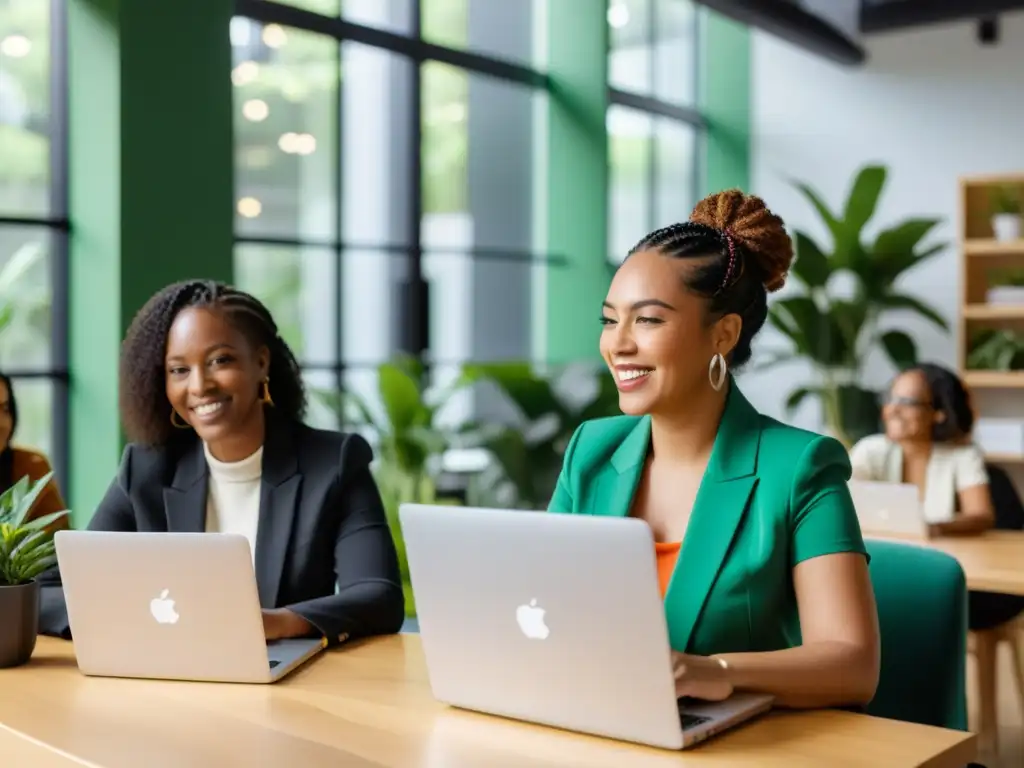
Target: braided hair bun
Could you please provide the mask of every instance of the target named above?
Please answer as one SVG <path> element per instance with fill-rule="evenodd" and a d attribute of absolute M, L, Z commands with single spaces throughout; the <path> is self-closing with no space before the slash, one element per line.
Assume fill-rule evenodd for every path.
<path fill-rule="evenodd" d="M 744 268 L 754 268 L 765 289 L 771 293 L 783 287 L 794 256 L 793 245 L 782 219 L 771 212 L 760 197 L 745 194 L 738 189 L 730 189 L 707 196 L 697 204 L 690 216 L 691 222 L 708 226 L 724 232 L 735 241 L 748 258 L 744 260 Z"/>

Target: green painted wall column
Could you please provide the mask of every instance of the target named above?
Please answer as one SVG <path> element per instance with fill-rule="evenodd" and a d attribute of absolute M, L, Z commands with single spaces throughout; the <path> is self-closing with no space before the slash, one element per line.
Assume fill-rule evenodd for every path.
<path fill-rule="evenodd" d="M 70 275 L 70 476 L 65 483 L 76 527 L 85 526 L 115 473 L 123 444 L 118 413 L 118 361 L 120 341 L 134 314 L 155 291 L 170 282 L 194 276 L 231 280 L 233 228 L 233 158 L 230 23 L 233 0 L 68 0 Z"/>
<path fill-rule="evenodd" d="M 733 186 L 749 192 L 751 152 L 751 37 L 749 28 L 702 6 L 699 28 L 699 107 L 707 122 L 707 130 L 704 140 L 698 189 L 700 197 Z"/>
<path fill-rule="evenodd" d="M 608 143 L 606 128 L 608 27 L 604 12 L 593 13 L 593 0 L 561 0 L 548 3 L 548 69 L 552 82 L 546 126 L 546 170 L 538 197 L 544 204 L 545 237 L 541 250 L 567 260 L 567 265 L 547 265 L 536 285 L 534 310 L 537 356 L 553 365 L 598 356 L 598 311 L 607 289 Z M 594 332 L 580 332 L 581 324 L 589 324 Z"/>

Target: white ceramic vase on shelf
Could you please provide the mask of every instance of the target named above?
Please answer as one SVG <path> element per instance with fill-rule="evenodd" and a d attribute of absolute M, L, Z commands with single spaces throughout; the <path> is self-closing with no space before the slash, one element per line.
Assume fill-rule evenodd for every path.
<path fill-rule="evenodd" d="M 1004 242 L 1015 241 L 1021 239 L 1021 215 L 1012 213 L 1002 213 L 993 215 L 992 220 L 992 225 L 995 239 L 1000 242 Z"/>

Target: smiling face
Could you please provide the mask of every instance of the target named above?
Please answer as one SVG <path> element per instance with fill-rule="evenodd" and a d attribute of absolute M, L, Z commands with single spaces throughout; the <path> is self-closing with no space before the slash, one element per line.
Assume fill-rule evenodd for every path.
<path fill-rule="evenodd" d="M 257 449 L 262 440 L 263 407 L 259 397 L 262 382 L 266 380 L 269 366 L 269 354 L 266 347 L 255 348 L 242 332 L 231 323 L 229 315 L 215 308 L 193 308 L 183 309 L 175 318 L 168 335 L 165 357 L 167 398 L 179 417 L 193 427 L 200 438 L 211 446 L 245 442 L 241 456 L 227 458 L 213 451 L 215 456 L 223 460 L 239 460 Z"/>
<path fill-rule="evenodd" d="M 712 324 L 708 322 L 706 300 L 686 290 L 683 281 L 683 270 L 692 268 L 692 264 L 648 250 L 632 254 L 617 271 L 604 302 L 600 348 L 602 356 L 617 381 L 621 411 L 633 415 L 677 412 L 711 390 L 708 374 L 711 359 L 717 353 L 727 356 L 738 339 L 741 322 L 737 315 L 729 315 Z"/>
<path fill-rule="evenodd" d="M 931 442 L 933 426 L 946 416 L 933 408 L 932 397 L 928 383 L 924 375 L 918 371 L 911 370 L 901 374 L 893 381 L 882 412 L 886 435 L 893 441 L 902 442 Z"/>

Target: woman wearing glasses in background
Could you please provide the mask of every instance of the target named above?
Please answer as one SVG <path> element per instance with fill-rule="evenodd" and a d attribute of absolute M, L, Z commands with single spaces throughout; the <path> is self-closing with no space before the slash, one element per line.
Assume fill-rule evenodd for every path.
<path fill-rule="evenodd" d="M 980 533 L 992 527 L 995 521 L 988 475 L 982 453 L 970 440 L 974 417 L 968 393 L 959 378 L 952 372 L 938 365 L 923 363 L 900 373 L 891 385 L 883 411 L 885 433 L 864 438 L 852 448 L 851 457 L 854 479 L 913 484 L 919 489 L 925 518 L 933 535 Z"/>

